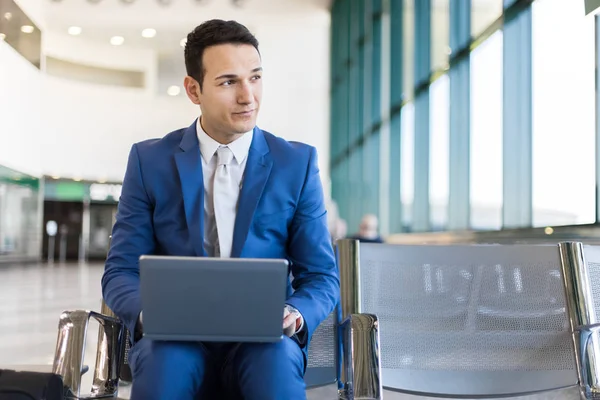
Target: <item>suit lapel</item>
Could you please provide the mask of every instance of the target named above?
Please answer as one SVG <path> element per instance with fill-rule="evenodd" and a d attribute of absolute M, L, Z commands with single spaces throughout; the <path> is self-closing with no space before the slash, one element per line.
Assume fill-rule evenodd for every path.
<path fill-rule="evenodd" d="M 196 131 L 196 121 L 184 133 L 179 147 L 184 151 L 175 155 L 175 159 L 179 174 L 182 190 L 186 219 L 188 230 L 195 252 L 197 256 L 205 256 L 204 248 L 203 244 L 204 240 L 203 236 L 204 224 L 203 218 L 204 212 L 204 186 L 202 165 L 199 144 Z"/>
<path fill-rule="evenodd" d="M 256 127 L 254 130 L 252 143 L 249 152 L 244 175 L 243 183 L 238 202 L 238 206 L 234 229 L 231 257 L 240 257 L 245 243 L 252 220 L 270 174 L 273 162 L 269 154 L 269 148 L 266 142 L 264 135 L 260 129 Z"/>

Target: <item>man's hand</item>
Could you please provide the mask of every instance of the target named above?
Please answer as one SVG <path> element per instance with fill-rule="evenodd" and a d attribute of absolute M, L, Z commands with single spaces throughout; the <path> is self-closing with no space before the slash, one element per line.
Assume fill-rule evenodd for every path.
<path fill-rule="evenodd" d="M 284 306 L 283 323 L 283 331 L 286 336 L 291 337 L 295 334 L 302 325 L 303 320 L 302 316 L 299 311 L 292 307 L 288 305 Z"/>

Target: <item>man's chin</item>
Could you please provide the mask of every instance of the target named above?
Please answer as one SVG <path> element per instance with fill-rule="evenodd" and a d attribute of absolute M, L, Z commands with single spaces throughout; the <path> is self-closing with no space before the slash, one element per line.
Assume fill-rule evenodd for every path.
<path fill-rule="evenodd" d="M 255 126 L 255 122 L 251 123 L 241 124 L 236 124 L 236 126 L 234 128 L 236 134 L 242 134 L 250 131 L 253 130 L 254 126 Z"/>

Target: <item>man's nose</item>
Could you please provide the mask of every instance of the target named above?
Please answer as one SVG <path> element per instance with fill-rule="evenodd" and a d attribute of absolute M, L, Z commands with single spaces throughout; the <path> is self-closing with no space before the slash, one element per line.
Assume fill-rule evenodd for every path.
<path fill-rule="evenodd" d="M 251 104 L 253 101 L 254 96 L 253 95 L 253 90 L 250 84 L 248 83 L 243 83 L 240 87 L 238 94 L 238 100 L 237 98 L 238 103 L 243 104 Z"/>

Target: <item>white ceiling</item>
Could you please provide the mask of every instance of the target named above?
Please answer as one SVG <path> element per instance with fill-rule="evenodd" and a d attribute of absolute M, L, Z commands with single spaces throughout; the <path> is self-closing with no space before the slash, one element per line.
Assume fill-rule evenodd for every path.
<path fill-rule="evenodd" d="M 82 27 L 81 40 L 107 44 L 112 36 L 121 36 L 125 38 L 124 47 L 152 49 L 158 53 L 158 77 L 157 90 L 164 95 L 168 86 L 179 83 L 185 74 L 183 59 L 183 51 L 179 43 L 188 33 L 205 20 L 216 18 L 237 20 L 245 25 L 254 33 L 261 24 L 276 25 L 278 18 L 285 14 L 314 16 L 315 11 L 328 13 L 333 0 L 239 0 L 243 3 L 239 6 L 234 5 L 232 0 L 43 0 L 45 27 L 48 31 L 65 34 L 70 26 Z M 158 32 L 154 38 L 148 39 L 141 36 L 142 29 L 153 28 Z M 170 2 L 163 6 L 161 2 Z"/>
<path fill-rule="evenodd" d="M 180 51 L 179 43 L 191 30 L 202 22 L 211 18 L 234 19 L 248 26 L 251 31 L 258 25 L 283 14 L 296 13 L 300 14 L 317 10 L 327 11 L 333 0 L 241 0 L 242 6 L 235 6 L 231 0 L 96 0 L 96 5 L 93 1 L 77 0 L 43 0 L 46 28 L 55 32 L 66 33 L 69 26 L 80 26 L 83 30 L 81 37 L 91 40 L 106 43 L 115 35 L 124 36 L 126 45 L 157 50 L 161 56 Z M 146 28 L 157 29 L 157 36 L 148 40 L 141 37 L 141 31 Z M 170 5 L 161 5 L 161 1 L 170 2 Z"/>

